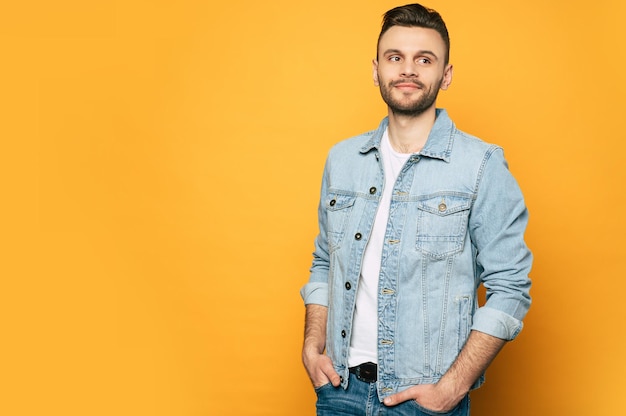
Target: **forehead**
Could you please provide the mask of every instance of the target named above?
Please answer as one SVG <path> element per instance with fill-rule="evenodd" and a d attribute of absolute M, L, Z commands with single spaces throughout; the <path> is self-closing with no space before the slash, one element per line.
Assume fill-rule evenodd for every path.
<path fill-rule="evenodd" d="M 378 53 L 382 54 L 387 50 L 392 49 L 402 51 L 406 53 L 423 50 L 430 50 L 434 52 L 439 56 L 445 56 L 446 46 L 441 36 L 436 30 L 427 28 L 415 27 L 393 26 L 384 33 L 380 39 L 378 47 Z"/>

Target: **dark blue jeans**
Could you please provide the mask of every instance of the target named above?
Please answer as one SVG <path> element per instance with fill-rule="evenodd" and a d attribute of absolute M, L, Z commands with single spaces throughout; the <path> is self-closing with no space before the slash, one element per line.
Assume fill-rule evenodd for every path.
<path fill-rule="evenodd" d="M 350 374 L 349 385 L 347 391 L 340 387 L 333 387 L 330 383 L 315 389 L 318 398 L 317 403 L 317 416 L 434 416 L 469 416 L 470 412 L 469 396 L 465 397 L 456 408 L 449 412 L 436 412 L 423 408 L 413 399 L 393 407 L 387 407 L 379 401 L 376 389 L 376 383 L 368 383 L 358 380 L 355 375 Z"/>

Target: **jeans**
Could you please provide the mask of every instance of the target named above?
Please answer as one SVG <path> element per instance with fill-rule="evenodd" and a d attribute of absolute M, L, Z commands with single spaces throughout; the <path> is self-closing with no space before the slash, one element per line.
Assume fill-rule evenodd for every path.
<path fill-rule="evenodd" d="M 315 389 L 318 399 L 316 404 L 317 410 L 317 416 L 420 416 L 470 416 L 470 405 L 469 396 L 465 397 L 456 408 L 449 412 L 438 412 L 429 410 L 422 407 L 413 399 L 393 407 L 387 407 L 379 401 L 376 389 L 376 383 L 368 383 L 358 380 L 354 374 L 350 374 L 349 383 L 347 390 L 327 384 Z"/>

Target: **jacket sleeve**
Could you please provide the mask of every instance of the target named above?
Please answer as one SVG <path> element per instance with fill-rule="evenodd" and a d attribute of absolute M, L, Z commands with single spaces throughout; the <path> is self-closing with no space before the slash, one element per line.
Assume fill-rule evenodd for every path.
<path fill-rule="evenodd" d="M 305 304 L 318 304 L 324 306 L 328 306 L 328 279 L 330 259 L 327 236 L 326 197 L 328 186 L 328 181 L 330 166 L 329 158 L 326 162 L 323 175 L 318 210 L 319 233 L 315 240 L 315 250 L 313 253 L 313 260 L 308 283 L 303 286 L 300 292 Z"/>
<path fill-rule="evenodd" d="M 486 303 L 474 313 L 472 329 L 506 340 L 513 340 L 522 329 L 522 321 L 530 307 L 531 299 L 529 293 L 531 283 L 528 276 L 532 265 L 532 255 L 524 240 L 524 234 L 528 219 L 528 212 L 520 188 L 509 170 L 503 155 L 502 149 L 494 146 L 487 154 L 482 166 L 482 171 L 477 184 L 477 195 L 470 217 L 470 235 L 476 252 L 477 276 L 486 288 Z"/>

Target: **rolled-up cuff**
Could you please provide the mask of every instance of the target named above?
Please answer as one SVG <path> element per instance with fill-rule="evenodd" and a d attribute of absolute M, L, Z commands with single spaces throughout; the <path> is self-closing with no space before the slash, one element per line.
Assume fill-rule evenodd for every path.
<path fill-rule="evenodd" d="M 328 307 L 328 283 L 312 282 L 302 287 L 300 291 L 301 296 L 304 301 L 305 305 L 310 304 L 316 304 Z"/>
<path fill-rule="evenodd" d="M 514 339 L 522 329 L 523 325 L 523 322 L 499 310 L 487 307 L 483 307 L 478 309 L 474 315 L 472 329 L 495 337 L 509 341 Z"/>

